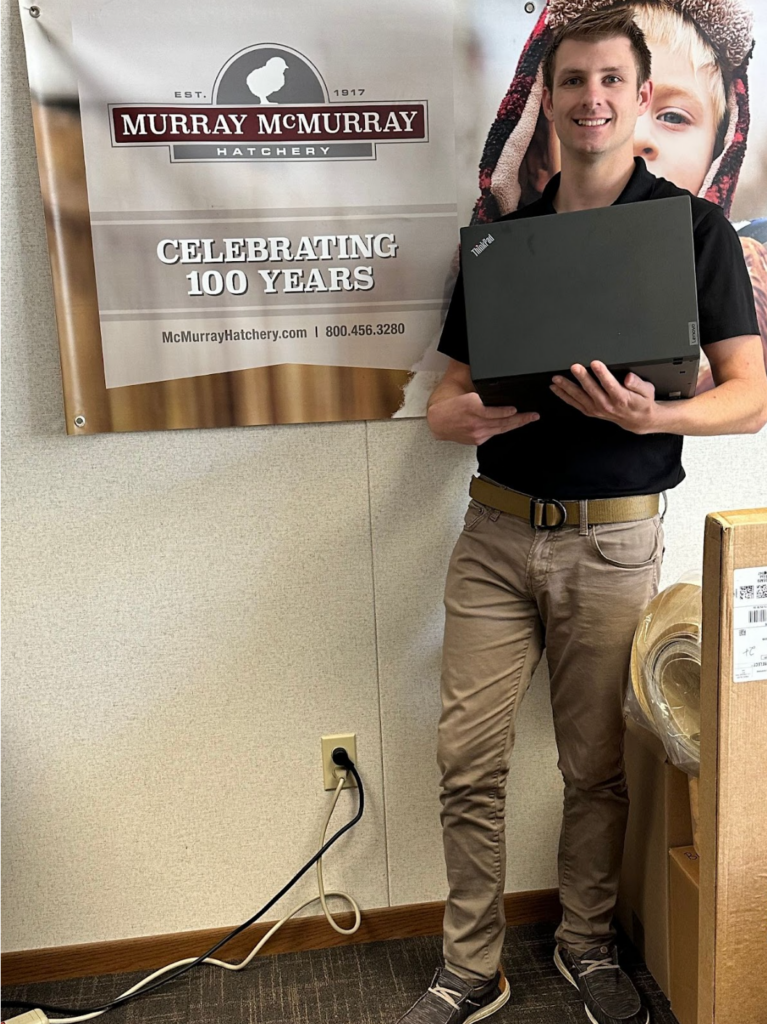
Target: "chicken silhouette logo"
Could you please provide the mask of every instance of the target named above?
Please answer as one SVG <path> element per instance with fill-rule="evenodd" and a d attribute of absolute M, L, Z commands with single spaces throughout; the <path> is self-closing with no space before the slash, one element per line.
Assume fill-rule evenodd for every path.
<path fill-rule="evenodd" d="M 216 75 L 212 91 L 212 103 L 108 105 L 113 146 L 163 146 L 169 150 L 171 162 L 228 161 L 375 160 L 381 143 L 428 143 L 428 105 L 425 100 L 388 102 L 360 97 L 366 90 L 355 90 L 353 99 L 345 95 L 350 90 L 336 90 L 331 95 L 320 72 L 306 56 L 282 44 L 267 43 L 250 46 L 233 55 Z"/>
<path fill-rule="evenodd" d="M 232 56 L 218 74 L 213 93 L 215 102 L 220 104 L 253 105 L 284 105 L 329 102 L 328 90 L 320 73 L 306 56 L 285 46 L 274 44 L 259 44 L 245 49 Z"/>
<path fill-rule="evenodd" d="M 262 105 L 270 104 L 269 96 L 280 91 L 285 86 L 285 74 L 289 64 L 281 57 L 271 57 L 263 67 L 257 68 L 247 76 L 246 83 L 248 87 Z"/>

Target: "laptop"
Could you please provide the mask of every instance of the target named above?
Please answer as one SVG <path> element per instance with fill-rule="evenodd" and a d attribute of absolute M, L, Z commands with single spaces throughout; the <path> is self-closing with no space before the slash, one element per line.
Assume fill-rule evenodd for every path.
<path fill-rule="evenodd" d="M 605 363 L 621 382 L 629 370 L 655 385 L 657 399 L 692 398 L 696 388 L 700 351 L 691 206 L 688 195 L 575 212 L 474 225 L 461 230 L 461 251 L 471 376 L 484 405 L 515 405 L 521 411 L 535 410 L 554 373 L 571 377 L 568 367 L 577 362 L 585 366 L 596 359 Z"/>

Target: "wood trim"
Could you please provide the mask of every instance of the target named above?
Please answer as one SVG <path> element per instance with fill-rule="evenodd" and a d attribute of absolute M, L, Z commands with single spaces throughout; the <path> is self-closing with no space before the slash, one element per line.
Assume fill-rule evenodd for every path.
<path fill-rule="evenodd" d="M 151 969 L 200 953 L 211 947 L 233 929 L 219 928 L 76 945 L 9 952 L 2 954 L 2 980 L 4 986 Z M 361 928 L 352 936 L 344 936 L 334 932 L 322 915 L 288 920 L 264 948 L 267 954 L 293 952 L 337 946 L 437 934 L 441 932 L 445 904 L 441 901 L 374 909 L 362 912 Z M 504 898 L 507 922 L 510 926 L 559 920 L 561 910 L 556 889 L 507 893 Z M 223 959 L 236 960 L 244 958 L 275 922 L 255 924 L 235 938 L 216 955 Z M 353 912 L 344 912 L 336 915 L 339 926 L 349 928 L 353 923 Z"/>

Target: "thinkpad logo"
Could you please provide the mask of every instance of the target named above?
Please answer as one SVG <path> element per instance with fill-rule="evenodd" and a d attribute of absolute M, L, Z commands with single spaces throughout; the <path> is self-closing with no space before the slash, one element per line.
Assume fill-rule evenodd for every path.
<path fill-rule="evenodd" d="M 492 235 L 489 234 L 470 250 L 475 256 L 479 256 L 494 240 Z"/>
<path fill-rule="evenodd" d="M 296 50 L 276 44 L 257 44 L 235 54 L 218 73 L 212 89 L 213 103 L 109 105 L 113 146 L 167 146 L 171 161 L 296 160 L 375 160 L 379 143 L 428 142 L 428 114 L 426 101 L 384 102 L 331 97 L 321 74 L 308 58 Z"/>

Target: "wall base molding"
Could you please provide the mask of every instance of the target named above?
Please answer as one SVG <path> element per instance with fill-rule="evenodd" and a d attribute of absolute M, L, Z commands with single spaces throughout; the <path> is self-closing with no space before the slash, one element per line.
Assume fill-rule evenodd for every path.
<path fill-rule="evenodd" d="M 177 960 L 200 954 L 211 947 L 232 929 L 218 928 L 179 933 L 3 953 L 1 962 L 3 986 L 154 969 Z M 445 903 L 440 901 L 367 910 L 363 911 L 360 929 L 352 936 L 341 936 L 333 930 L 322 915 L 292 919 L 282 927 L 264 948 L 264 955 L 418 936 L 440 934 Z M 510 926 L 558 920 L 561 912 L 557 890 L 545 889 L 505 894 L 504 898 L 507 922 Z M 235 961 L 244 958 L 275 922 L 258 922 L 236 937 L 217 954 L 218 958 Z M 353 924 L 354 913 L 345 912 L 337 915 L 339 926 L 347 928 Z"/>

